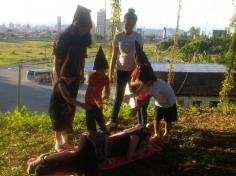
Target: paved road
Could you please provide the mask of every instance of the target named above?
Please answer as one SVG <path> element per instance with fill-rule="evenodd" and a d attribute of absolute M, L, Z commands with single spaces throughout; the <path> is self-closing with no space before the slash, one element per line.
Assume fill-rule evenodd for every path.
<path fill-rule="evenodd" d="M 44 85 L 33 82 L 26 79 L 26 74 L 27 70 L 31 69 L 31 65 L 34 65 L 35 63 L 29 64 L 31 63 L 26 63 L 28 64 L 23 65 L 22 69 L 21 94 L 21 104 L 26 106 L 30 112 L 48 112 L 49 103 L 50 97 L 52 90 L 52 86 L 48 85 Z M 17 105 L 17 96 L 18 74 L 18 66 L 16 65 L 11 65 L 7 66 L 0 66 L 0 112 L 5 112 L 15 108 Z M 87 85 L 85 84 L 81 86 L 77 97 L 80 101 L 84 101 L 84 96 Z M 113 92 L 111 97 L 114 97 Z M 112 88 L 112 93 L 114 89 L 115 88 Z M 82 110 L 80 109 L 76 109 L 80 111 Z"/>
<path fill-rule="evenodd" d="M 42 86 L 30 81 L 26 80 L 26 72 L 29 68 L 23 68 L 22 71 L 22 76 L 21 97 L 21 101 L 22 105 L 26 105 L 29 110 L 31 111 L 42 112 L 47 112 L 48 110 L 49 101 L 52 88 L 51 86 Z M 5 67 L 1 67 L 0 70 L 0 96 L 1 94 L 0 103 L 0 110 L 1 112 L 5 112 L 16 107 L 17 103 L 17 95 L 18 73 L 18 69 L 16 66 L 12 65 L 12 66 Z"/>

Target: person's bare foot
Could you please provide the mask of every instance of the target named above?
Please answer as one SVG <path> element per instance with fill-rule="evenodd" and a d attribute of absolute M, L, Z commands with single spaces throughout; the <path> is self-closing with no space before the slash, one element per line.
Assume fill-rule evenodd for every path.
<path fill-rule="evenodd" d="M 163 137 L 159 135 L 155 134 L 152 136 L 151 135 L 151 140 L 154 141 L 162 141 L 163 139 Z"/>

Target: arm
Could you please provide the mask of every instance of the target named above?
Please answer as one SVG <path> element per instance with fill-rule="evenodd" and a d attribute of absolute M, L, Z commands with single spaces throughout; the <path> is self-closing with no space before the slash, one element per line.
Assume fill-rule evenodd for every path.
<path fill-rule="evenodd" d="M 123 100 L 126 101 L 133 97 L 137 96 L 143 89 L 147 89 L 147 87 L 141 82 L 139 82 L 139 86 L 136 90 L 136 91 L 128 95 L 125 95 Z"/>
<path fill-rule="evenodd" d="M 110 97 L 110 85 L 109 84 L 105 86 L 105 97 L 104 95 L 103 99 L 106 99 Z"/>
<path fill-rule="evenodd" d="M 117 46 L 114 46 L 113 48 L 112 55 L 112 59 L 110 65 L 109 76 L 110 82 L 113 82 L 113 78 L 114 70 L 115 65 L 118 58 L 118 56 L 119 50 Z"/>
<path fill-rule="evenodd" d="M 97 79 L 94 77 L 94 73 L 89 76 L 88 84 L 88 88 L 86 89 L 89 89 L 91 97 L 95 103 L 96 103 L 97 107 L 102 108 L 102 102 L 98 100 L 97 93 L 96 95 L 97 90 L 96 89 L 96 84 L 95 86 L 94 81 Z"/>
<path fill-rule="evenodd" d="M 53 81 L 56 82 L 57 82 L 58 79 L 60 74 L 60 66 L 62 61 L 59 59 L 55 57 L 57 56 L 54 56 L 53 63 L 54 63 L 53 72 Z"/>
<path fill-rule="evenodd" d="M 91 109 L 90 108 L 90 106 L 86 104 L 76 100 L 71 97 L 65 85 L 60 83 L 58 84 L 58 88 L 61 94 L 66 101 L 68 103 L 74 106 L 79 106 L 84 109 L 87 110 Z"/>
<path fill-rule="evenodd" d="M 98 100 L 96 94 L 95 95 L 96 90 L 93 86 L 91 89 L 92 89 L 92 97 L 94 100 L 94 101 L 96 104 L 98 108 L 102 108 L 103 107 L 102 102 Z"/>
<path fill-rule="evenodd" d="M 137 87 L 141 85 L 141 82 L 137 79 L 133 80 L 135 79 L 131 79 L 130 85 L 133 87 Z"/>

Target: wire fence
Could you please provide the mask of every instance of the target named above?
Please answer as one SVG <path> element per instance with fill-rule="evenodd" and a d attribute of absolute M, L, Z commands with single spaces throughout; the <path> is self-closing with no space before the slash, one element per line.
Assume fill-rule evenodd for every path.
<path fill-rule="evenodd" d="M 25 105 L 29 111 L 42 113 L 43 112 L 48 112 L 50 97 L 53 89 L 52 80 L 52 68 L 45 68 L 43 69 L 36 66 L 42 64 L 42 62 L 38 63 L 32 62 L 25 63 L 1 66 L 0 69 L 0 96 L 1 94 L 0 103 L 0 112 L 6 112 L 10 110 L 17 108 L 21 109 Z M 87 87 L 87 81 L 90 73 L 91 75 L 92 62 L 86 64 L 85 73 L 86 80 L 80 87 L 78 92 L 77 99 L 84 102 L 84 97 Z M 114 86 L 111 86 L 111 98 L 114 99 Z M 81 111 L 81 109 L 79 108 L 76 110 Z"/>
<path fill-rule="evenodd" d="M 6 112 L 17 107 L 21 110 L 22 106 L 26 106 L 30 111 L 43 112 L 47 112 L 49 103 L 50 95 L 52 90 L 51 77 L 49 76 L 45 77 L 45 73 L 35 79 L 29 79 L 29 71 L 34 69 L 35 64 L 29 63 L 23 63 L 21 64 L 17 64 L 1 66 L 0 71 L 0 92 L 1 96 L 0 103 L 0 112 Z M 48 81 L 41 81 L 46 80 Z"/>

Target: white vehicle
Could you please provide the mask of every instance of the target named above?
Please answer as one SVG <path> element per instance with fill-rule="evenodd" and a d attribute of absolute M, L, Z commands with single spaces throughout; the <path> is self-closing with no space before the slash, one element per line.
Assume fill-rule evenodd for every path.
<path fill-rule="evenodd" d="M 52 81 L 52 70 L 50 69 L 31 69 L 33 70 L 29 70 L 27 73 L 27 80 L 32 80 L 39 83 L 51 83 Z"/>

